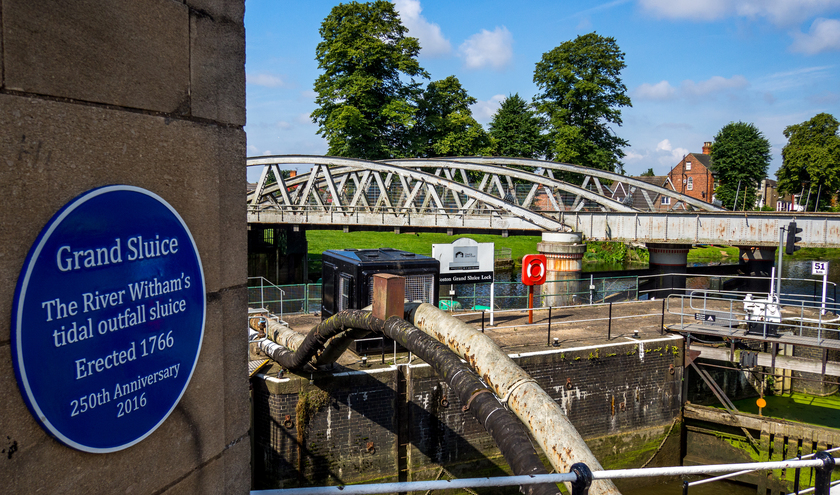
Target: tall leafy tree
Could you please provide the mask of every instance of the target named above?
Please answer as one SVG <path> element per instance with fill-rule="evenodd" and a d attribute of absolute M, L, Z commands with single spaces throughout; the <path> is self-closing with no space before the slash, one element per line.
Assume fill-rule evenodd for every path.
<path fill-rule="evenodd" d="M 640 176 L 645 177 L 654 177 L 655 175 L 654 171 L 653 171 L 652 167 L 640 174 Z"/>
<path fill-rule="evenodd" d="M 494 143 L 495 148 L 494 152 L 498 156 L 533 158 L 541 157 L 545 155 L 546 140 L 541 131 L 540 120 L 527 102 L 517 94 L 509 95 L 502 103 L 498 111 L 494 114 L 489 126 L 489 134 Z"/>
<path fill-rule="evenodd" d="M 788 139 L 788 143 L 782 150 L 783 165 L 776 174 L 778 179 L 778 188 L 780 192 L 797 194 L 804 189 L 810 188 L 813 192 L 806 209 L 813 211 L 814 209 L 827 210 L 836 192 L 840 187 L 840 136 L 838 132 L 839 123 L 831 114 L 821 113 L 805 122 L 785 127 L 784 134 Z M 819 204 L 817 205 L 817 196 L 819 196 Z"/>
<path fill-rule="evenodd" d="M 736 122 L 728 124 L 721 129 L 715 137 L 711 149 L 711 169 L 720 185 L 715 190 L 715 197 L 727 208 L 732 209 L 753 209 L 757 196 L 756 192 L 761 180 L 765 178 L 770 160 L 770 143 L 753 123 Z M 737 193 L 737 206 L 735 203 Z"/>
<path fill-rule="evenodd" d="M 481 125 L 473 118 L 469 106 L 478 101 L 468 94 L 455 76 L 450 76 L 442 80 L 430 82 L 418 100 L 416 116 L 412 134 L 415 154 L 422 157 L 437 156 L 466 156 L 491 154 L 492 148 L 490 139 Z"/>
<path fill-rule="evenodd" d="M 428 78 L 427 72 L 419 65 L 417 58 L 420 48 L 418 40 L 408 36 L 392 3 L 384 0 L 367 3 L 352 2 L 335 6 L 324 20 L 319 32 L 323 40 L 316 48 L 316 59 L 323 73 L 317 78 L 314 86 L 318 108 L 310 116 L 319 126 L 318 133 L 328 139 L 329 155 L 374 159 L 405 156 L 410 153 L 407 135 L 413 122 L 415 109 L 414 102 L 420 92 L 420 85 L 414 78 Z"/>
<path fill-rule="evenodd" d="M 628 145 L 627 141 L 617 136 L 611 127 L 622 125 L 621 108 L 631 106 L 631 101 L 619 75 L 625 67 L 624 54 L 619 48 L 614 38 L 601 36 L 595 33 L 589 33 L 566 42 L 543 55 L 541 61 L 537 63 L 533 79 L 540 91 L 534 98 L 535 104 L 547 127 L 551 141 L 549 153 L 553 159 L 610 171 L 622 172 L 623 167 L 621 161 L 624 155 L 622 148 Z"/>

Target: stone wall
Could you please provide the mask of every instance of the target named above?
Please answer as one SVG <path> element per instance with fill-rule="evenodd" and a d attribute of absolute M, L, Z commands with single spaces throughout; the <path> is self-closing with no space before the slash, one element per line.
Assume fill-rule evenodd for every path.
<path fill-rule="evenodd" d="M 244 1 L 203 0 L 61 1 L 2 0 L 0 48 L 0 146 L 3 162 L 0 177 L 3 204 L 0 213 L 0 273 L 6 282 L 0 289 L 0 487 L 8 493 L 247 493 L 249 488 L 248 395 L 243 317 L 246 313 L 245 156 Z M 29 250 L 44 225 L 63 205 L 86 190 L 110 184 L 126 184 L 145 188 L 162 197 L 177 210 L 192 232 L 202 260 L 207 290 L 207 323 L 196 371 L 177 408 L 152 435 L 130 448 L 111 454 L 88 454 L 59 444 L 35 422 L 23 400 L 13 373 L 10 343 L 10 322 L 15 284 Z"/>
<path fill-rule="evenodd" d="M 510 471 L 488 434 L 470 412 L 463 412 L 457 397 L 428 365 L 415 363 L 409 366 L 364 368 L 339 374 L 319 373 L 309 376 L 284 376 L 258 375 L 253 381 L 256 488 L 283 487 L 375 481 L 420 480 L 446 476 L 441 467 L 456 477 L 496 476 Z M 661 442 L 680 414 L 683 352 L 683 339 L 677 336 L 645 341 L 624 341 L 599 346 L 540 352 L 512 356 L 563 408 L 605 467 L 639 467 L 657 452 Z M 305 425 L 297 425 L 299 396 L 321 391 L 325 404 L 314 411 Z M 679 465 L 679 448 L 672 445 L 667 449 L 668 458 L 658 457 L 651 465 Z M 302 445 L 298 443 L 299 426 L 307 435 Z M 307 457 L 299 462 L 300 453 Z"/>

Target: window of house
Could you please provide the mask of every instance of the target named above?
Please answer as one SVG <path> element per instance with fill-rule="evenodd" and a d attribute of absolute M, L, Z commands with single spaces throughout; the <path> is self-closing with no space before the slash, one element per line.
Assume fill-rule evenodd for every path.
<path fill-rule="evenodd" d="M 688 177 L 687 180 L 686 190 L 693 190 L 693 179 L 692 177 Z"/>
<path fill-rule="evenodd" d="M 690 171 L 692 165 L 690 161 L 686 160 L 685 165 L 685 169 L 686 171 Z"/>
<path fill-rule="evenodd" d="M 671 198 L 667 196 L 662 196 L 661 199 L 661 204 L 664 205 L 670 205 L 670 202 Z"/>

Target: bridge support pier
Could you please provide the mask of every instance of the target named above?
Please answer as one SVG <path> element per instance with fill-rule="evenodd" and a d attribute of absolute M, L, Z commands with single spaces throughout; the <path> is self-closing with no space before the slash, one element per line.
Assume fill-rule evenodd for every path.
<path fill-rule="evenodd" d="M 582 242 L 582 233 L 544 232 L 542 236 L 542 242 L 538 243 L 537 248 L 538 252 L 545 255 L 547 260 L 547 282 L 540 287 L 540 292 L 543 296 L 543 306 L 562 306 L 580 303 L 579 285 L 582 269 L 582 259 L 586 249 L 586 244 Z"/>
<path fill-rule="evenodd" d="M 248 277 L 264 277 L 272 283 L 280 285 L 291 284 L 308 283 L 307 248 L 305 229 L 301 226 L 262 224 L 250 224 L 248 232 Z"/>
<path fill-rule="evenodd" d="M 776 247 L 758 246 L 738 246 L 741 268 L 746 275 L 753 277 L 764 277 L 764 279 L 748 279 L 743 289 L 748 292 L 769 292 L 771 271 L 774 266 L 776 259 Z"/>
<path fill-rule="evenodd" d="M 656 291 L 651 296 L 658 298 L 664 298 L 671 294 L 682 294 L 686 286 L 686 277 L 682 274 L 686 273 L 687 255 L 691 245 L 683 244 L 659 243 L 647 243 L 650 256 L 649 264 L 651 269 L 660 274 L 654 285 Z"/>

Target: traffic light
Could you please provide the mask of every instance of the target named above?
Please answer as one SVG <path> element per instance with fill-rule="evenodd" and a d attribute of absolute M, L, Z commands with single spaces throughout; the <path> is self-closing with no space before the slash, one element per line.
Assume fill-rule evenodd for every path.
<path fill-rule="evenodd" d="M 787 238 L 785 250 L 786 254 L 791 255 L 796 251 L 800 249 L 800 246 L 797 246 L 796 243 L 802 240 L 801 237 L 797 237 L 796 234 L 801 233 L 803 229 L 797 227 L 795 222 L 790 222 L 787 231 Z"/>

